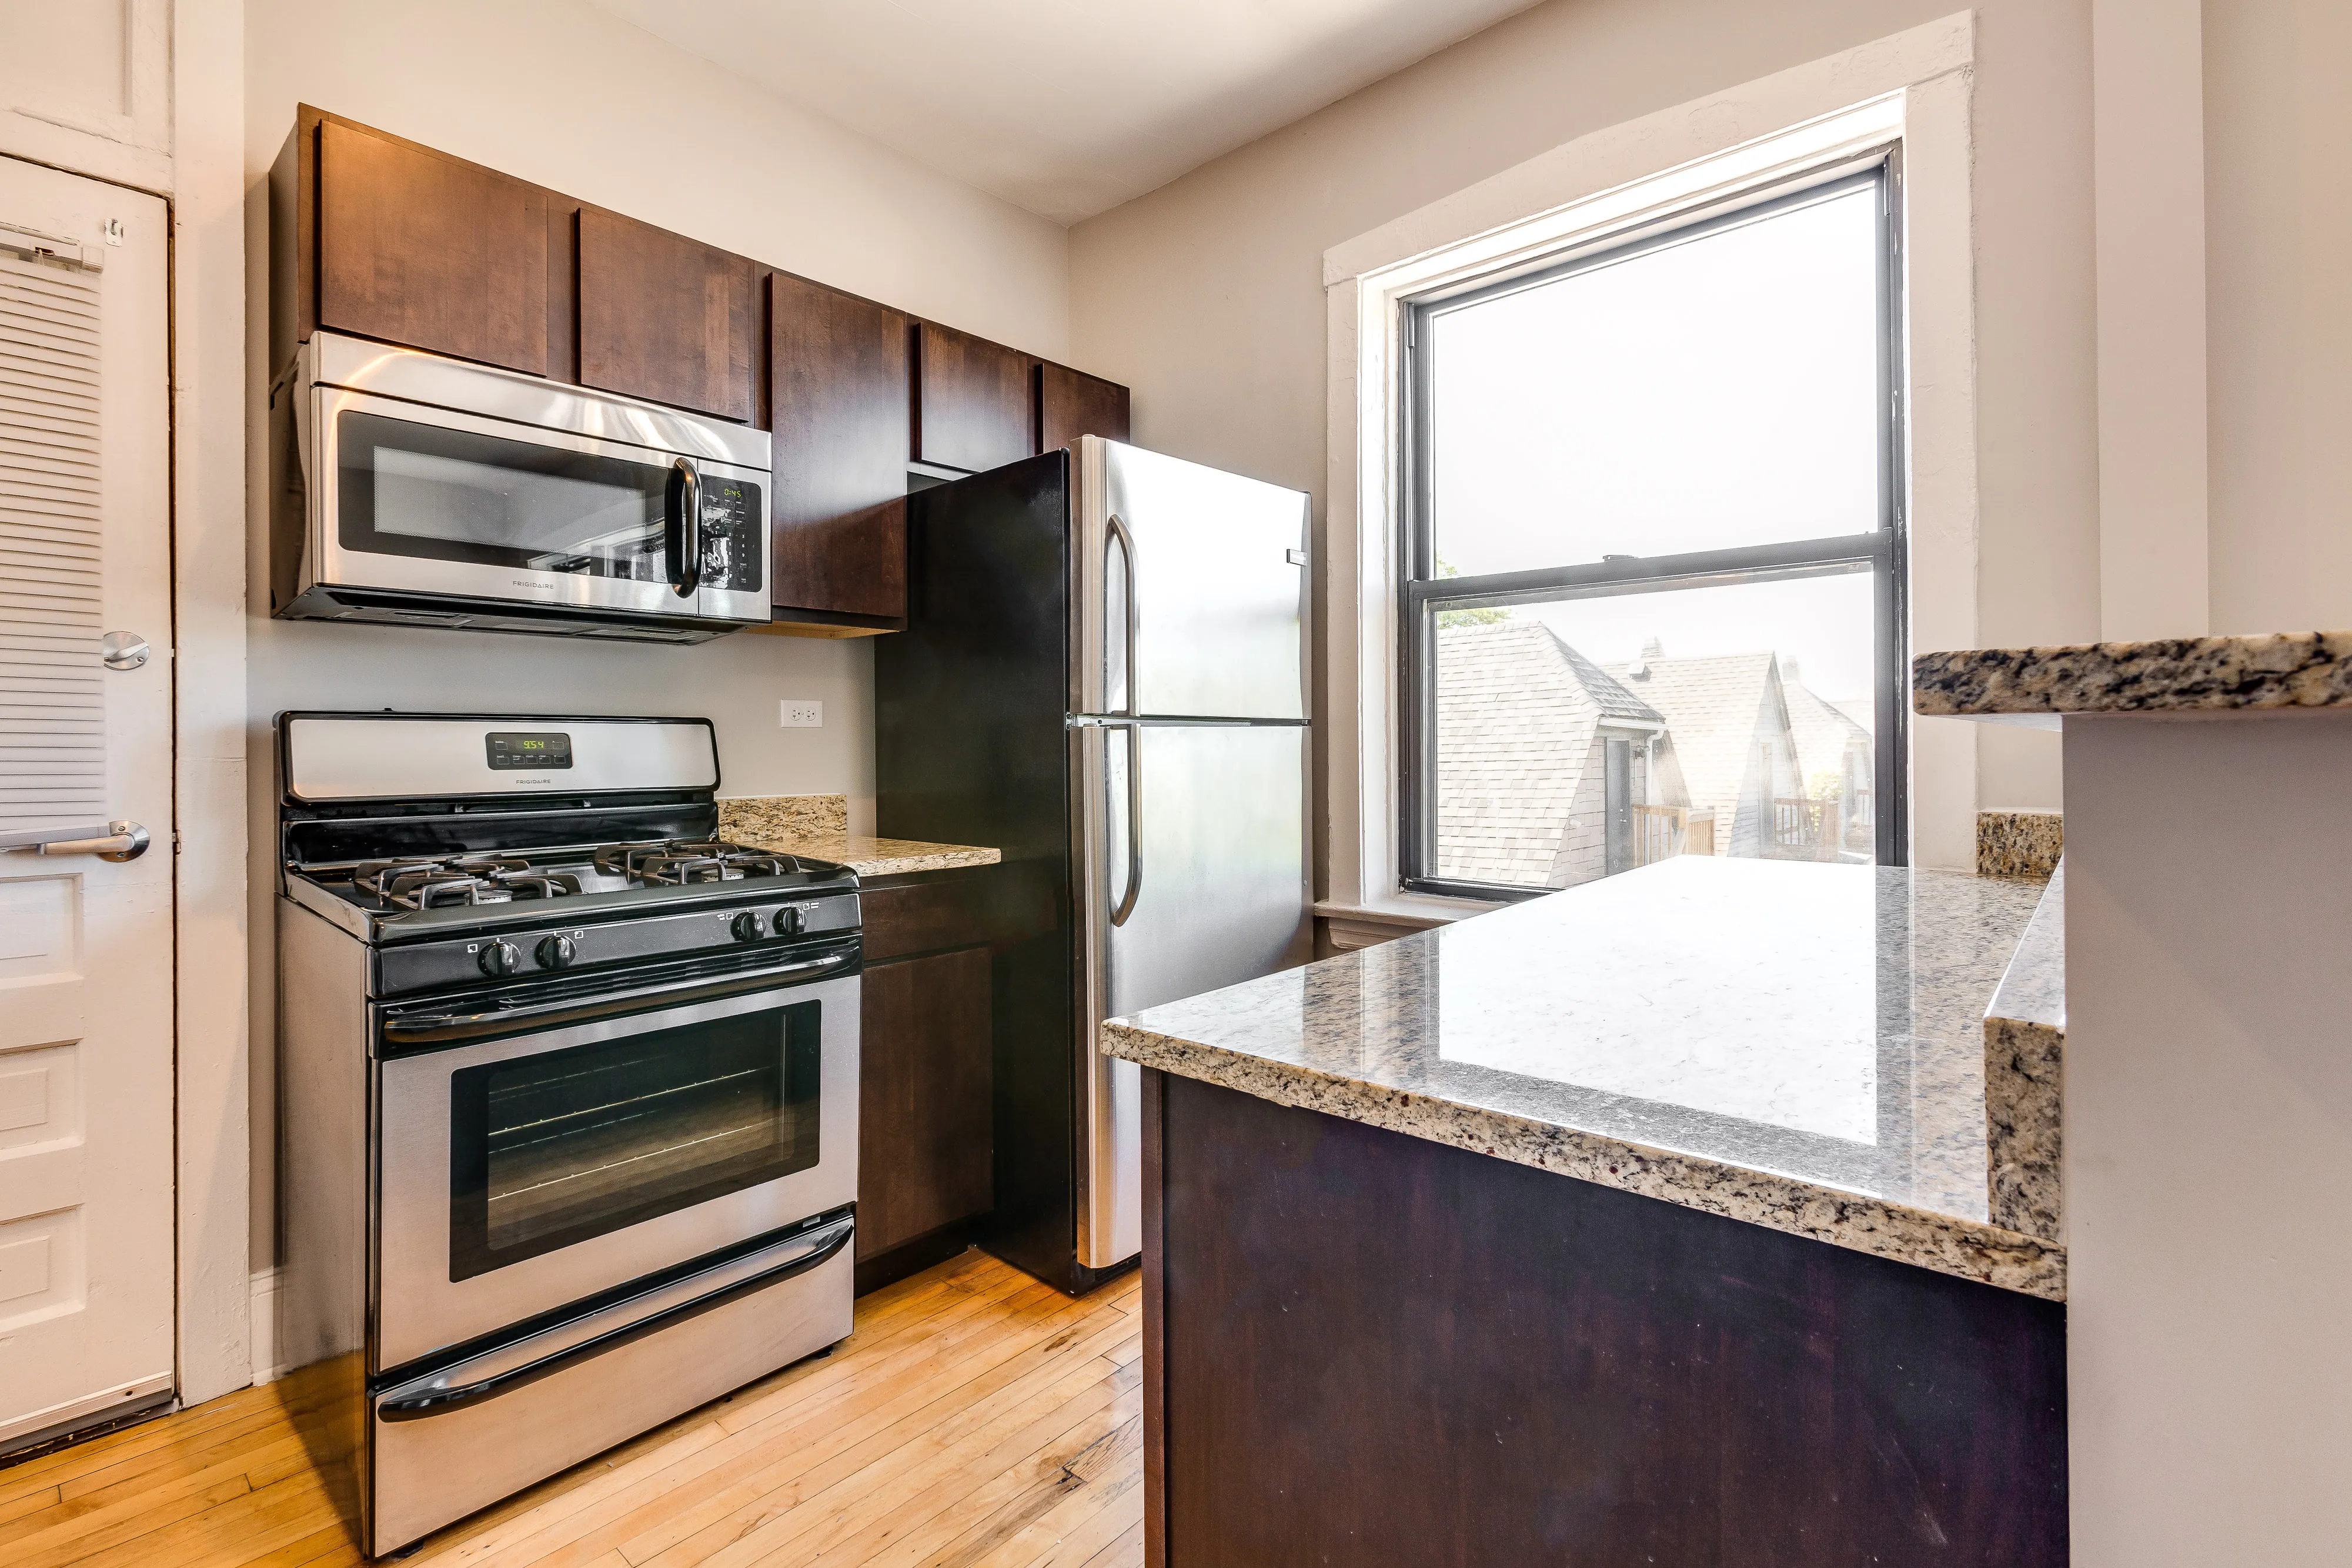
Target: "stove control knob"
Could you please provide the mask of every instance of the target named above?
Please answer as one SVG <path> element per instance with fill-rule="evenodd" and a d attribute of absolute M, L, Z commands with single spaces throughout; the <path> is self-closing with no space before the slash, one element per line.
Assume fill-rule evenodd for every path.
<path fill-rule="evenodd" d="M 779 910 L 774 918 L 774 929 L 778 936 L 786 936 L 799 935 L 804 930 L 805 923 L 803 910 L 789 906 Z"/>
<path fill-rule="evenodd" d="M 743 942 L 757 941 L 763 934 L 763 924 L 758 912 L 746 910 L 736 915 L 730 922 L 730 931 L 736 940 Z"/>
<path fill-rule="evenodd" d="M 478 966 L 485 975 L 495 977 L 510 975 L 520 966 L 521 955 L 514 944 L 500 939 L 483 944 L 478 957 Z"/>
<path fill-rule="evenodd" d="M 535 956 L 540 967 L 553 970 L 566 968 L 572 965 L 576 956 L 575 945 L 571 938 L 561 935 L 551 935 L 541 939 L 535 949 Z"/>

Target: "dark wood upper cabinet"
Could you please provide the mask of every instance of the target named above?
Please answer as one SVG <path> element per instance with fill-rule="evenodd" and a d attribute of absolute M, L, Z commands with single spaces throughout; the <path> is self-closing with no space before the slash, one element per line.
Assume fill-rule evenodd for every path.
<path fill-rule="evenodd" d="M 1089 434 L 1122 443 L 1129 439 L 1129 392 L 1124 386 L 1050 362 L 1041 362 L 1037 368 L 1038 451 L 1050 451 L 1073 445 L 1079 437 Z"/>
<path fill-rule="evenodd" d="M 1093 434 L 1123 440 L 1129 432 L 1126 388 L 841 291 L 302 105 L 270 175 L 269 372 L 283 372 L 299 344 L 322 328 L 768 427 L 773 434 L 772 630 L 800 635 L 855 636 L 906 626 L 908 463 L 980 472 Z"/>
<path fill-rule="evenodd" d="M 773 600 L 780 620 L 798 612 L 902 621 L 906 613 L 905 493 L 911 412 L 908 318 L 898 310 L 785 274 L 769 277 L 774 488 L 772 503 Z"/>
<path fill-rule="evenodd" d="M 304 312 L 303 337 L 315 325 L 540 375 L 547 370 L 546 314 L 547 238 L 545 193 L 538 188 L 487 169 L 322 116 L 314 128 L 314 310 Z"/>
<path fill-rule="evenodd" d="M 582 207 L 578 223 L 578 356 L 581 384 L 750 423 L 756 415 L 752 344 L 756 334 L 755 269 L 750 261 L 659 228 L 597 208 Z"/>
<path fill-rule="evenodd" d="M 1032 455 L 1034 451 L 1029 356 L 977 337 L 924 320 L 916 328 L 917 387 L 913 456 L 916 460 L 974 472 L 993 468 Z"/>

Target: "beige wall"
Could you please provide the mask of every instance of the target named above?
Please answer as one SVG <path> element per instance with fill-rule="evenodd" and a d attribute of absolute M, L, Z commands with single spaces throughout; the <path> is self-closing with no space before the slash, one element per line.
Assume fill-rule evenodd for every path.
<path fill-rule="evenodd" d="M 1072 231 L 1072 351 L 1086 365 L 1132 385 L 1139 442 L 1311 490 L 1320 502 L 1326 471 L 1323 250 L 1571 139 L 1948 15 L 1951 0 L 1812 0 L 1763 6 L 1726 0 L 1552 0 Z M 1979 635 L 1988 644 L 2095 639 L 2099 624 L 2087 8 L 2083 0 L 1992 0 L 1979 7 L 1975 99 L 1981 538 Z M 2056 806 L 2059 758 L 2053 737 L 2008 731 L 1981 737 L 1979 794 L 1985 805 Z"/>
<path fill-rule="evenodd" d="M 2340 0 L 2209 0 L 2203 11 L 2211 628 L 2217 633 L 2352 627 L 2352 535 L 2346 497 L 2352 493 L 2352 6 Z"/>
<path fill-rule="evenodd" d="M 764 93 L 594 8 L 547 0 L 247 1 L 246 16 L 249 446 L 258 446 L 266 394 L 266 176 L 303 101 L 725 247 L 1052 358 L 1067 357 L 1066 238 L 1061 227 L 971 189 Z M 726 793 L 844 792 L 853 799 L 853 824 L 871 828 L 871 644 L 744 634 L 687 649 L 268 620 L 259 518 L 248 537 L 250 907 L 257 1262 L 270 1252 L 274 842 L 270 717 L 286 707 L 322 707 L 698 714 L 717 722 Z M 776 703 L 785 696 L 823 700 L 823 728 L 782 730 Z M 258 450 L 248 453 L 249 494 L 263 497 Z"/>

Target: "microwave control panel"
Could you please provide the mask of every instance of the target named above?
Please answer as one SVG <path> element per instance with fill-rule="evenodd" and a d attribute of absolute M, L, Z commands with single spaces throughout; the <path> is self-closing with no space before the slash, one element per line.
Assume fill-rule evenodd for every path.
<path fill-rule="evenodd" d="M 750 481 L 705 476 L 700 484 L 701 582 L 708 589 L 754 591 L 763 588 L 761 489 Z"/>

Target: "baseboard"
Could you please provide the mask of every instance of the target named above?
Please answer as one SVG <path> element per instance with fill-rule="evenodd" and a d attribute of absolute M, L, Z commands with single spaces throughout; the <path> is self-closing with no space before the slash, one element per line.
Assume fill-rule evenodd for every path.
<path fill-rule="evenodd" d="M 274 1382 L 290 1370 L 278 1363 L 276 1307 L 283 1271 L 276 1267 L 253 1272 L 250 1283 L 251 1361 L 254 1385 Z"/>
<path fill-rule="evenodd" d="M 942 1226 L 877 1256 L 859 1260 L 855 1266 L 855 1291 L 859 1297 L 959 1255 L 973 1244 L 986 1216 L 975 1216 Z"/>

